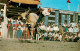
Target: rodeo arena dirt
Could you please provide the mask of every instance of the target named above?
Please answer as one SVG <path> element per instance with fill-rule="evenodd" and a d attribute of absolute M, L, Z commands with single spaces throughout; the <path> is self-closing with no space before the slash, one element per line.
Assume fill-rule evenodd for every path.
<path fill-rule="evenodd" d="M 0 51 L 80 51 L 80 20 L 78 19 L 78 22 L 76 19 L 78 18 L 74 18 L 75 17 L 77 17 L 73 15 L 73 20 L 69 20 L 73 22 L 66 21 L 68 22 L 65 22 L 65 20 L 60 22 L 59 21 L 56 17 L 61 17 L 60 15 L 58 16 L 58 14 L 62 14 L 57 12 L 61 10 L 58 10 L 50 8 L 43 8 L 39 6 L 39 8 L 36 8 L 36 5 L 32 6 L 34 5 L 27 5 L 29 7 L 24 7 L 26 6 L 26 2 L 28 3 L 28 1 L 24 2 L 23 0 L 23 2 L 20 0 L 21 1 L 14 0 L 10 0 L 6 2 L 10 3 L 9 4 L 9 6 L 6 6 L 8 5 L 4 3 L 0 3 L 0 5 L 4 5 L 2 6 L 0 6 L 1 7 L 3 7 L 0 10 Z M 53 23 L 52 20 L 50 24 L 48 23 L 48 19 L 52 12 L 54 12 L 54 10 L 56 11 L 55 14 L 56 14 L 55 19 L 55 23 Z M 33 2 L 29 4 L 41 4 L 40 1 L 40 0 L 35 2 L 35 1 L 32 0 Z M 62 13 L 66 15 L 68 14 Z M 70 13 L 73 14 L 73 13 L 74 12 Z M 78 14 L 79 14 L 80 14 L 79 12 Z M 77 16 L 80 16 L 80 15 L 79 15 Z M 22 4 L 23 3 L 25 4 Z M 24 10 L 26 11 L 23 11 Z M 63 18 L 63 15 L 62 16 Z"/>

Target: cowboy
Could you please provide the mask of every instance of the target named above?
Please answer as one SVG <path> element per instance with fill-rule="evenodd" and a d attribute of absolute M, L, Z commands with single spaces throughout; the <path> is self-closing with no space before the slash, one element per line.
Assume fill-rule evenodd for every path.
<path fill-rule="evenodd" d="M 40 22 L 43 17 L 45 16 L 45 22 L 48 21 L 48 14 L 49 16 L 51 11 L 52 13 L 53 9 L 51 8 L 40 8 L 42 9 L 40 14 L 39 17 L 38 21 L 36 22 Z M 47 23 L 44 24 L 47 25 Z"/>

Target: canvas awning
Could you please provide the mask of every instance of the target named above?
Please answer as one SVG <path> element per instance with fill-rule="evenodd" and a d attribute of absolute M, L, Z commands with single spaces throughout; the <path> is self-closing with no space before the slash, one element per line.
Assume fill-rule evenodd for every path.
<path fill-rule="evenodd" d="M 40 4 L 42 4 L 38 1 L 32 0 L 9 0 L 17 3 L 29 4 L 37 4 L 35 5 Z"/>

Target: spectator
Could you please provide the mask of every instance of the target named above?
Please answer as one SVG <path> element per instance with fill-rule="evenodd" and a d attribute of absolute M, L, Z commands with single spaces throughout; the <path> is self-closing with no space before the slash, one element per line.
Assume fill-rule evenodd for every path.
<path fill-rule="evenodd" d="M 18 28 L 17 33 L 17 38 L 22 38 L 22 32 L 21 28 Z"/>
<path fill-rule="evenodd" d="M 73 33 L 73 27 L 70 26 L 68 30 L 70 35 L 71 34 Z"/>
<path fill-rule="evenodd" d="M 8 31 L 8 37 L 11 38 L 13 37 L 13 27 L 11 23 L 8 27 L 9 28 Z"/>
<path fill-rule="evenodd" d="M 16 29 L 15 25 L 14 24 L 13 29 L 13 39 L 16 38 L 16 32 L 17 34 Z"/>
<path fill-rule="evenodd" d="M 40 27 L 40 28 L 44 34 L 44 31 L 45 33 L 46 28 L 44 24 L 43 23 Z"/>
<path fill-rule="evenodd" d="M 60 34 L 63 34 L 63 28 L 60 24 L 59 26 L 59 30 Z"/>
<path fill-rule="evenodd" d="M 49 32 L 50 30 L 50 26 L 47 25 L 46 27 L 46 31 Z"/>
<path fill-rule="evenodd" d="M 24 19 L 20 16 L 18 16 L 18 20 L 21 20 Z"/>
<path fill-rule="evenodd" d="M 78 33 L 79 31 L 79 29 L 76 25 L 73 29 L 74 34 L 75 33 Z"/>
<path fill-rule="evenodd" d="M 68 26 L 67 26 L 65 27 L 64 28 L 64 32 L 68 32 Z"/>
<path fill-rule="evenodd" d="M 13 20 L 12 25 L 15 25 L 16 24 L 15 20 Z"/>
<path fill-rule="evenodd" d="M 19 18 L 17 21 L 17 24 L 21 24 Z"/>
<path fill-rule="evenodd" d="M 55 40 L 59 40 L 59 33 L 60 32 L 56 33 L 55 38 Z"/>
<path fill-rule="evenodd" d="M 38 27 L 36 26 L 34 28 L 35 30 L 32 31 L 36 33 L 34 33 L 34 38 L 36 34 L 39 34 L 40 35 L 40 40 L 58 40 L 61 41 L 64 40 L 64 41 L 70 41 L 71 42 L 71 41 L 76 41 L 78 38 L 77 37 L 77 33 L 80 32 L 79 30 L 79 28 L 78 28 L 79 24 L 78 25 L 77 27 L 75 23 L 71 23 L 71 25 L 68 29 L 68 26 L 66 24 L 64 24 L 64 27 L 63 26 L 59 25 L 59 27 L 57 25 L 54 26 L 54 25 L 48 25 L 46 26 L 44 25 L 44 23 L 41 23 L 41 26 L 40 23 L 38 23 L 39 24 Z M 11 25 L 8 27 L 9 29 L 8 30 L 10 31 L 8 32 L 9 38 L 12 38 L 13 37 L 13 40 L 15 38 L 15 34 L 17 34 L 17 36 L 18 38 L 22 38 L 24 36 L 25 37 L 24 31 L 26 28 L 24 27 L 24 22 L 22 21 L 21 16 L 19 16 L 18 20 L 16 19 L 16 20 L 13 20 L 12 18 L 8 19 L 9 22 L 8 22 L 8 24 L 15 24 L 15 25 Z M 28 27 L 28 30 L 25 31 L 26 32 L 26 38 L 27 38 L 27 34 L 28 34 L 28 36 L 29 36 L 29 34 L 31 35 L 32 32 L 31 32 L 31 25 L 30 24 L 27 26 Z M 29 38 L 31 38 L 30 36 Z M 17 32 L 17 33 L 14 33 Z M 17 29 L 17 28 L 19 28 Z M 16 31 L 16 30 L 18 30 Z M 16 25 L 16 26 L 15 25 Z M 28 32 L 27 32 L 28 31 Z M 13 33 L 12 32 L 13 32 Z M 11 33 L 12 33 L 12 34 Z M 24 34 L 24 35 L 23 35 Z M 79 34 L 78 34 L 79 35 Z M 79 36 L 78 36 L 79 37 Z M 63 38 L 63 39 L 62 39 Z"/>
<path fill-rule="evenodd" d="M 51 37 L 52 39 L 52 35 L 51 30 L 48 35 L 49 35 L 49 40 L 52 40 Z"/>
<path fill-rule="evenodd" d="M 74 23 L 73 21 L 71 24 L 72 27 L 75 27 L 76 25 L 75 21 Z"/>
<path fill-rule="evenodd" d="M 69 40 L 67 41 L 72 42 L 72 40 L 73 36 L 71 34 L 69 37 Z"/>
<path fill-rule="evenodd" d="M 57 25 L 56 25 L 53 27 L 55 32 L 59 31 L 59 29 Z"/>
<path fill-rule="evenodd" d="M 59 40 L 62 41 L 62 36 L 63 35 L 59 34 Z"/>
<path fill-rule="evenodd" d="M 49 39 L 48 36 L 47 30 L 44 34 L 44 40 L 48 40 Z"/>
<path fill-rule="evenodd" d="M 40 40 L 44 40 L 44 35 L 42 31 L 39 38 Z"/>
<path fill-rule="evenodd" d="M 21 21 L 23 20 L 20 20 L 21 25 L 25 24 Z"/>
<path fill-rule="evenodd" d="M 53 27 L 53 25 L 52 27 L 51 25 L 49 30 L 52 34 L 54 29 Z"/>

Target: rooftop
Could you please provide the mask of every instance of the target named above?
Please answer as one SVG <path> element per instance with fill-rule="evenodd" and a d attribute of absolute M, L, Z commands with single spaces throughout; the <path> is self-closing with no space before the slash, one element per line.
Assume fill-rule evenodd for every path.
<path fill-rule="evenodd" d="M 29 4 L 33 4 L 37 5 L 38 4 L 42 4 L 38 1 L 32 0 L 9 0 L 17 3 Z"/>

